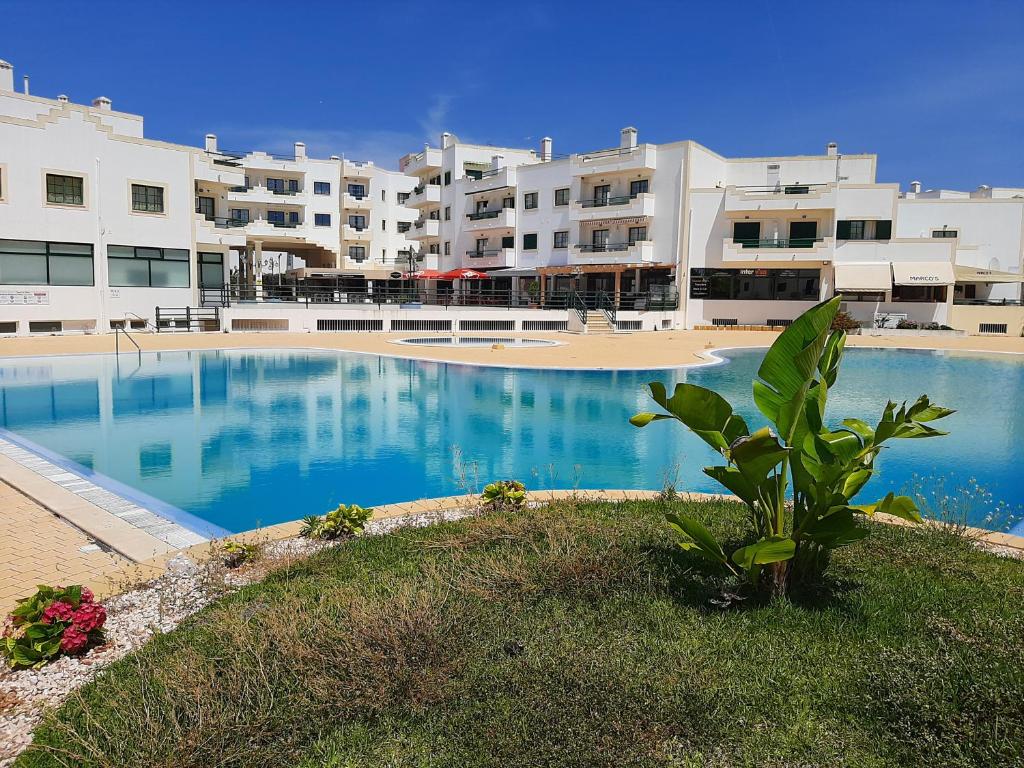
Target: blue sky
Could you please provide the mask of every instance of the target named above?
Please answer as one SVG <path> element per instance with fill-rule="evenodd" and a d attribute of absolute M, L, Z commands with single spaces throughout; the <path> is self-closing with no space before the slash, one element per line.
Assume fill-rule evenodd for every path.
<path fill-rule="evenodd" d="M 446 3 L 442 2 L 229 3 L 0 0 L 0 57 L 15 63 L 17 83 L 28 73 L 34 93 L 86 102 L 100 94 L 112 97 L 115 109 L 142 113 L 149 137 L 199 145 L 205 132 L 218 133 L 222 148 L 278 150 L 302 139 L 316 155 L 342 154 L 395 167 L 398 157 L 449 129 L 465 141 L 533 147 L 544 134 L 553 136 L 556 154 L 615 145 L 622 125 L 636 125 L 642 141 L 696 140 L 727 156 L 816 153 L 831 139 L 845 152 L 877 152 L 879 180 L 972 189 L 979 184 L 1024 186 L 1024 2 L 725 2 Z"/>

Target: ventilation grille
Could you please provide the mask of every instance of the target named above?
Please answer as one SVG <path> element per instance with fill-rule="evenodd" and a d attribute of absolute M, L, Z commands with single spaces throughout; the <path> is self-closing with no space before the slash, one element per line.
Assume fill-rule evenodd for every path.
<path fill-rule="evenodd" d="M 459 329 L 462 331 L 515 331 L 515 320 L 459 320 Z"/>
<path fill-rule="evenodd" d="M 560 331 L 567 330 L 567 320 L 522 320 L 522 331 Z"/>
<path fill-rule="evenodd" d="M 395 319 L 391 321 L 391 331 L 452 331 L 452 320 L 401 319 Z"/>
<path fill-rule="evenodd" d="M 616 323 L 617 330 L 630 331 L 637 331 L 642 330 L 642 320 L 618 320 Z"/>
<path fill-rule="evenodd" d="M 766 325 L 771 326 L 779 326 L 786 327 L 790 326 L 794 322 L 793 319 L 766 319 Z"/>
<path fill-rule="evenodd" d="M 712 325 L 717 326 L 734 326 L 738 325 L 738 319 L 734 318 L 714 318 L 712 321 Z"/>
<path fill-rule="evenodd" d="M 1007 334 L 1008 330 L 1008 324 L 1002 323 L 1003 324 L 995 323 L 981 323 L 979 326 L 979 333 Z"/>
<path fill-rule="evenodd" d="M 672 325 L 672 320 L 669 318 L 663 318 L 661 321 L 661 329 L 671 329 Z"/>
<path fill-rule="evenodd" d="M 253 331 L 257 332 L 266 331 L 289 331 L 289 321 L 285 319 L 249 318 L 236 318 L 232 320 L 232 331 Z"/>
<path fill-rule="evenodd" d="M 383 319 L 317 319 L 317 331 L 336 331 L 340 332 L 349 331 L 353 332 L 364 331 L 383 331 Z"/>
<path fill-rule="evenodd" d="M 63 331 L 63 323 L 60 321 L 29 321 L 29 331 L 32 333 L 59 333 Z"/>

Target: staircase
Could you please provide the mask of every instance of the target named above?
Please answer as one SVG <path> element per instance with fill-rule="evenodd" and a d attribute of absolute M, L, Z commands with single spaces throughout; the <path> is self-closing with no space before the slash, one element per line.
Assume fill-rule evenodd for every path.
<path fill-rule="evenodd" d="M 586 334 L 610 334 L 616 332 L 616 328 L 611 324 L 603 311 L 588 310 L 586 319 L 585 330 Z"/>

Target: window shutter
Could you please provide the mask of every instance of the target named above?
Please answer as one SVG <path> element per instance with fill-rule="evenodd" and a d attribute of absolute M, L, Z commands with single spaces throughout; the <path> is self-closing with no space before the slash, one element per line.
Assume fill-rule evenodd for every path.
<path fill-rule="evenodd" d="M 892 220 L 878 220 L 875 225 L 875 239 L 880 240 L 887 240 L 891 239 L 892 225 Z"/>
<path fill-rule="evenodd" d="M 841 240 L 850 240 L 850 221 L 846 220 L 840 220 L 837 223 L 836 239 Z"/>

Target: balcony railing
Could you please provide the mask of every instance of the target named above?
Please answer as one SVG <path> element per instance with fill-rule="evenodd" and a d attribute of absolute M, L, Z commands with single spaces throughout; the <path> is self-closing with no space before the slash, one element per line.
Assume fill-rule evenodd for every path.
<path fill-rule="evenodd" d="M 228 217 L 204 216 L 205 220 L 213 224 L 217 228 L 222 228 L 226 229 L 233 228 L 240 228 L 245 226 L 248 222 L 248 220 Z"/>
<path fill-rule="evenodd" d="M 296 228 L 300 226 L 300 222 L 280 221 L 269 221 L 267 222 L 276 228 Z"/>
<path fill-rule="evenodd" d="M 737 186 L 736 190 L 743 194 L 773 194 L 796 195 L 806 195 L 827 188 L 829 184 L 822 184 L 803 184 L 787 185 L 765 186 Z"/>
<path fill-rule="evenodd" d="M 250 186 L 246 186 L 242 185 L 243 186 L 233 186 L 228 188 L 230 192 L 242 193 L 247 192 L 254 188 Z"/>
<path fill-rule="evenodd" d="M 495 210 L 483 210 L 467 214 L 467 218 L 472 221 L 497 218 L 504 209 L 497 209 Z"/>
<path fill-rule="evenodd" d="M 500 248 L 495 248 L 491 249 L 486 249 L 470 250 L 466 251 L 466 255 L 471 258 L 482 258 L 500 255 L 504 249 Z"/>
<path fill-rule="evenodd" d="M 276 195 L 293 196 L 299 194 L 300 190 L 296 189 L 272 188 L 266 188 L 271 192 Z"/>
<path fill-rule="evenodd" d="M 578 201 L 582 208 L 600 207 L 627 204 L 638 196 L 639 193 L 626 195 L 602 197 L 582 200 Z"/>
<path fill-rule="evenodd" d="M 595 253 L 608 252 L 625 251 L 641 242 L 647 241 L 632 241 L 634 242 L 614 243 L 588 243 L 580 244 L 576 247 L 583 253 Z"/>
<path fill-rule="evenodd" d="M 579 159 L 584 161 L 631 154 L 639 150 L 639 146 L 631 147 L 619 147 L 587 153 L 582 153 L 578 155 Z"/>
<path fill-rule="evenodd" d="M 769 239 L 733 239 L 733 243 L 741 246 L 741 248 L 748 249 L 778 248 L 783 249 L 806 248 L 813 248 L 816 244 L 824 241 L 824 238 L 815 238 Z"/>
<path fill-rule="evenodd" d="M 953 303 L 955 305 L 984 306 L 998 307 L 1009 306 L 1024 306 L 1024 300 L 1012 299 L 977 299 L 955 298 L 954 296 Z"/>

